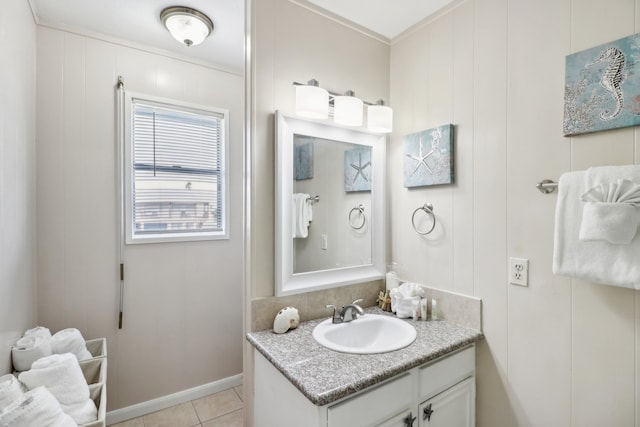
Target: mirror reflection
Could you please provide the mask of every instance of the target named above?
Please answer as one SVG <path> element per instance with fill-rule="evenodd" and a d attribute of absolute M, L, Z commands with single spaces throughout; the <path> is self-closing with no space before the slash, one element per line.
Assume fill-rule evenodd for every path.
<path fill-rule="evenodd" d="M 276 296 L 281 296 L 376 280 L 384 275 L 384 216 L 385 136 L 378 134 L 306 119 L 277 111 L 276 116 L 276 140 L 277 144 L 276 169 L 276 251 L 275 256 Z"/>
<path fill-rule="evenodd" d="M 293 253 L 292 265 L 294 274 L 337 268 L 367 265 L 372 263 L 371 221 L 372 217 L 371 198 L 372 170 L 372 154 L 371 147 L 363 145 L 299 134 L 293 134 L 293 184 L 292 207 Z"/>

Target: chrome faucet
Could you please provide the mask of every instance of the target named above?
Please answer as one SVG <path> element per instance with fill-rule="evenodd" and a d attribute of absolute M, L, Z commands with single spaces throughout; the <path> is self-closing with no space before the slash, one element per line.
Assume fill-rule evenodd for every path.
<path fill-rule="evenodd" d="M 349 322 L 356 319 L 358 315 L 364 315 L 364 311 L 361 306 L 357 305 L 363 301 L 363 299 L 357 299 L 350 304 L 344 307 L 339 311 L 336 306 L 332 304 L 326 305 L 326 308 L 333 308 L 332 323 L 336 324 Z"/>

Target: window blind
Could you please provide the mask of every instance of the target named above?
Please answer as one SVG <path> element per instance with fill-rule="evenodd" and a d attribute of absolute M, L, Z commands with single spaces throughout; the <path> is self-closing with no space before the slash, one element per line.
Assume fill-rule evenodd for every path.
<path fill-rule="evenodd" d="M 133 100 L 132 147 L 132 218 L 134 235 L 215 233 L 224 231 L 224 152 L 224 115 L 207 111 L 182 110 L 139 100 Z"/>

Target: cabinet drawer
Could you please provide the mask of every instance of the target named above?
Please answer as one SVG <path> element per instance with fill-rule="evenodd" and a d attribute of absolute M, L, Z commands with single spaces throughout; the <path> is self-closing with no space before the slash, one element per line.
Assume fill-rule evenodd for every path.
<path fill-rule="evenodd" d="M 332 406 L 328 407 L 328 425 L 332 427 L 370 426 L 388 418 L 389 414 L 409 407 L 413 402 L 413 385 L 410 373 L 407 373 L 398 378 L 378 386 L 370 390 Z"/>
<path fill-rule="evenodd" d="M 428 398 L 440 392 L 466 378 L 473 375 L 475 371 L 475 347 L 470 347 L 451 356 L 446 357 L 432 364 L 419 368 L 419 381 L 420 399 Z"/>

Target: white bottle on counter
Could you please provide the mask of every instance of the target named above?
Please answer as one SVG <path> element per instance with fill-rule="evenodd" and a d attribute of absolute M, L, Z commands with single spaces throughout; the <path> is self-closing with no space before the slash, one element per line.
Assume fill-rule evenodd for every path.
<path fill-rule="evenodd" d="M 435 299 L 432 299 L 431 304 L 431 320 L 439 320 L 439 315 L 437 305 L 437 303 Z"/>
<path fill-rule="evenodd" d="M 392 289 L 397 288 L 399 284 L 398 281 L 397 273 L 393 271 L 390 271 L 386 273 L 385 280 L 385 286 L 387 291 L 389 291 Z"/>
<path fill-rule="evenodd" d="M 421 312 L 420 307 L 420 300 L 416 299 L 412 301 L 412 316 L 413 320 L 418 320 L 420 317 Z"/>
<path fill-rule="evenodd" d="M 420 314 L 421 320 L 427 320 L 427 300 L 428 299 L 424 298 L 420 300 Z"/>

